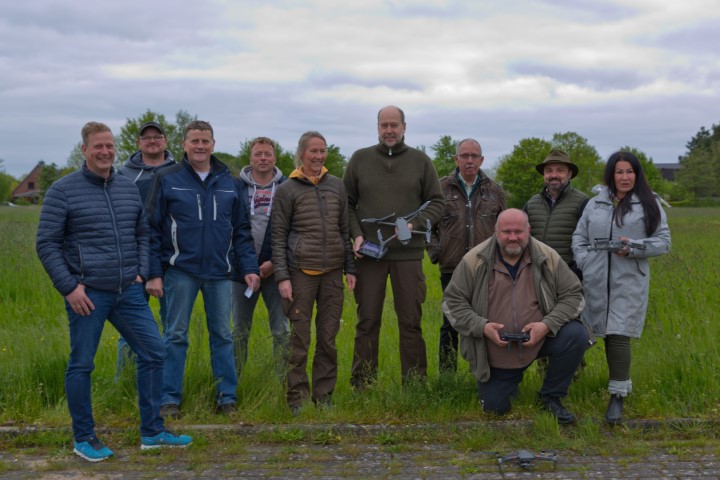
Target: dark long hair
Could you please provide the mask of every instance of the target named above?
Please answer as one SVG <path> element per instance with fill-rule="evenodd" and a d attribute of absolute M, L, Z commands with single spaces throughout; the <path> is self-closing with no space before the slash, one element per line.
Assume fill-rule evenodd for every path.
<path fill-rule="evenodd" d="M 617 162 L 622 161 L 628 162 L 631 166 L 635 174 L 635 183 L 633 189 L 625 195 L 618 205 L 615 217 L 616 225 L 622 226 L 624 216 L 631 210 L 631 197 L 634 193 L 639 199 L 644 212 L 644 221 L 647 236 L 651 236 L 658 226 L 661 218 L 660 209 L 657 203 L 656 197 L 649 184 L 645 176 L 639 160 L 633 153 L 624 151 L 619 151 L 612 154 L 608 160 L 605 168 L 604 177 L 605 184 L 609 187 L 613 195 L 616 195 L 617 189 L 615 184 L 614 175 Z"/>

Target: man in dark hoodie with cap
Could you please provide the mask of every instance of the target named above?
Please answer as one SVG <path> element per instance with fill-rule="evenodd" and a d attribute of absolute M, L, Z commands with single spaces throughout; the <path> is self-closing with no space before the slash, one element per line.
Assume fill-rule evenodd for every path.
<path fill-rule="evenodd" d="M 573 233 L 588 201 L 587 194 L 573 188 L 570 184 L 570 180 L 578 175 L 578 168 L 562 150 L 554 149 L 547 156 L 544 161 L 536 166 L 538 173 L 543 176 L 545 185 L 541 192 L 530 198 L 523 209 L 527 213 L 531 229 L 531 235 L 557 251 L 577 276 L 582 280 L 581 271 L 576 267 L 571 247 Z"/>
<path fill-rule="evenodd" d="M 149 121 L 140 126 L 138 133 L 137 145 L 139 150 L 132 154 L 117 173 L 131 178 L 138 188 L 144 205 L 147 210 L 147 197 L 157 172 L 176 163 L 171 153 L 167 149 L 167 141 L 162 127 L 158 122 Z M 118 377 L 133 355 L 124 338 L 120 336 L 118 340 L 118 352 L 116 378 Z M 161 325 L 165 331 L 165 309 L 164 298 L 159 298 Z M 145 299 L 149 300 L 150 295 L 145 291 Z"/>

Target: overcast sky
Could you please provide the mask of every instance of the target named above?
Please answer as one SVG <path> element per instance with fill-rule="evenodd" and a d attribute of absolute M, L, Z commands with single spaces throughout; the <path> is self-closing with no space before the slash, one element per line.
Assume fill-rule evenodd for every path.
<path fill-rule="evenodd" d="M 149 109 L 172 118 L 180 108 L 214 124 L 217 150 L 237 154 L 242 140 L 262 135 L 276 139 L 285 150 L 293 150 L 302 131 L 318 130 L 348 158 L 355 149 L 376 143 L 376 112 L 385 104 L 396 104 L 407 112 L 407 144 L 431 146 L 443 135 L 478 138 L 490 168 L 524 137 L 551 139 L 553 134 L 574 131 L 586 138 L 605 159 L 620 146 L 629 145 L 644 151 L 657 163 L 675 162 L 699 127 L 720 123 L 720 11 L 716 0 L 559 0 L 555 1 L 331 0 L 301 1 L 262 0 L 172 1 L 23 0 L 0 5 L 0 154 L 7 172 L 16 176 L 29 172 L 39 159 L 64 165 L 85 121 L 105 121 L 116 134 L 125 122 Z"/>

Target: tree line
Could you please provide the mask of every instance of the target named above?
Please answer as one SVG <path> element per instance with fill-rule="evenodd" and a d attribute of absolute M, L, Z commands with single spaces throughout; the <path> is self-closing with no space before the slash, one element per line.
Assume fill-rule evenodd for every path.
<path fill-rule="evenodd" d="M 502 156 L 493 172 L 486 172 L 502 185 L 508 196 L 508 206 L 522 207 L 526 200 L 542 188 L 543 180 L 534 167 L 543 160 L 551 149 L 558 148 L 566 152 L 579 168 L 579 175 L 572 181 L 575 188 L 590 194 L 594 186 L 601 183 L 605 161 L 585 138 L 574 132 L 555 133 L 550 140 L 534 137 L 521 139 L 508 154 Z M 686 152 L 678 158 L 680 166 L 673 182 L 664 179 L 650 157 L 636 147 L 624 146 L 617 149 L 631 151 L 640 159 L 651 187 L 666 200 L 678 204 L 694 204 L 717 200 L 720 195 L 720 125 L 713 125 L 709 130 L 703 126 L 686 144 Z M 198 118 L 184 110 L 177 111 L 173 122 L 164 115 L 147 109 L 141 116 L 127 119 L 116 138 L 116 166 L 121 166 L 137 149 L 136 142 L 140 126 L 147 121 L 156 121 L 162 126 L 166 136 L 168 148 L 178 162 L 183 156 L 181 141 L 185 125 Z M 44 192 L 56 179 L 80 168 L 84 160 L 81 150 L 81 144 L 77 143 L 71 150 L 65 165 L 45 164 L 39 179 L 40 188 Z M 440 177 L 450 174 L 455 168 L 454 155 L 458 141 L 446 134 L 431 146 L 433 163 Z M 242 167 L 249 164 L 249 146 L 252 139 L 244 139 L 237 153 L 215 152 L 215 156 L 237 174 Z M 331 174 L 342 177 L 347 161 L 337 145 L 329 144 L 326 165 Z M 295 168 L 293 152 L 276 145 L 277 166 L 287 175 Z M 5 173 L 0 158 L 0 198 L 8 198 L 18 181 Z M 420 146 L 418 148 L 427 152 L 428 148 Z"/>

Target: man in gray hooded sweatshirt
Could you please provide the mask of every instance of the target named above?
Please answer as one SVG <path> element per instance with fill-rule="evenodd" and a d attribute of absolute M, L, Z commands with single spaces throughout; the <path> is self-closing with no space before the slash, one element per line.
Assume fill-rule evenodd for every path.
<path fill-rule="evenodd" d="M 256 137 L 250 144 L 250 165 L 244 167 L 239 176 L 240 187 L 249 215 L 261 281 L 260 288 L 249 296 L 245 295 L 248 289 L 236 268 L 233 272 L 232 295 L 232 315 L 234 327 L 233 334 L 237 372 L 239 377 L 248 357 L 248 345 L 255 307 L 261 294 L 266 305 L 271 333 L 273 337 L 273 352 L 277 373 L 283 375 L 289 336 L 289 322 L 283 311 L 281 299 L 275 279 L 271 255 L 270 220 L 273 199 L 277 186 L 287 178 L 276 166 L 275 143 L 267 137 Z"/>
<path fill-rule="evenodd" d="M 147 209 L 147 198 L 157 172 L 176 163 L 171 153 L 167 149 L 167 141 L 162 127 L 158 122 L 149 121 L 140 126 L 138 133 L 137 145 L 139 150 L 132 154 L 117 173 L 131 178 L 138 188 L 145 209 Z M 118 340 L 118 350 L 116 378 L 120 376 L 128 361 L 133 360 L 133 353 L 124 339 L 121 335 Z M 165 332 L 165 303 L 163 297 L 158 298 L 160 309 L 160 316 L 162 331 Z M 150 295 L 144 290 L 145 299 L 149 300 Z"/>

